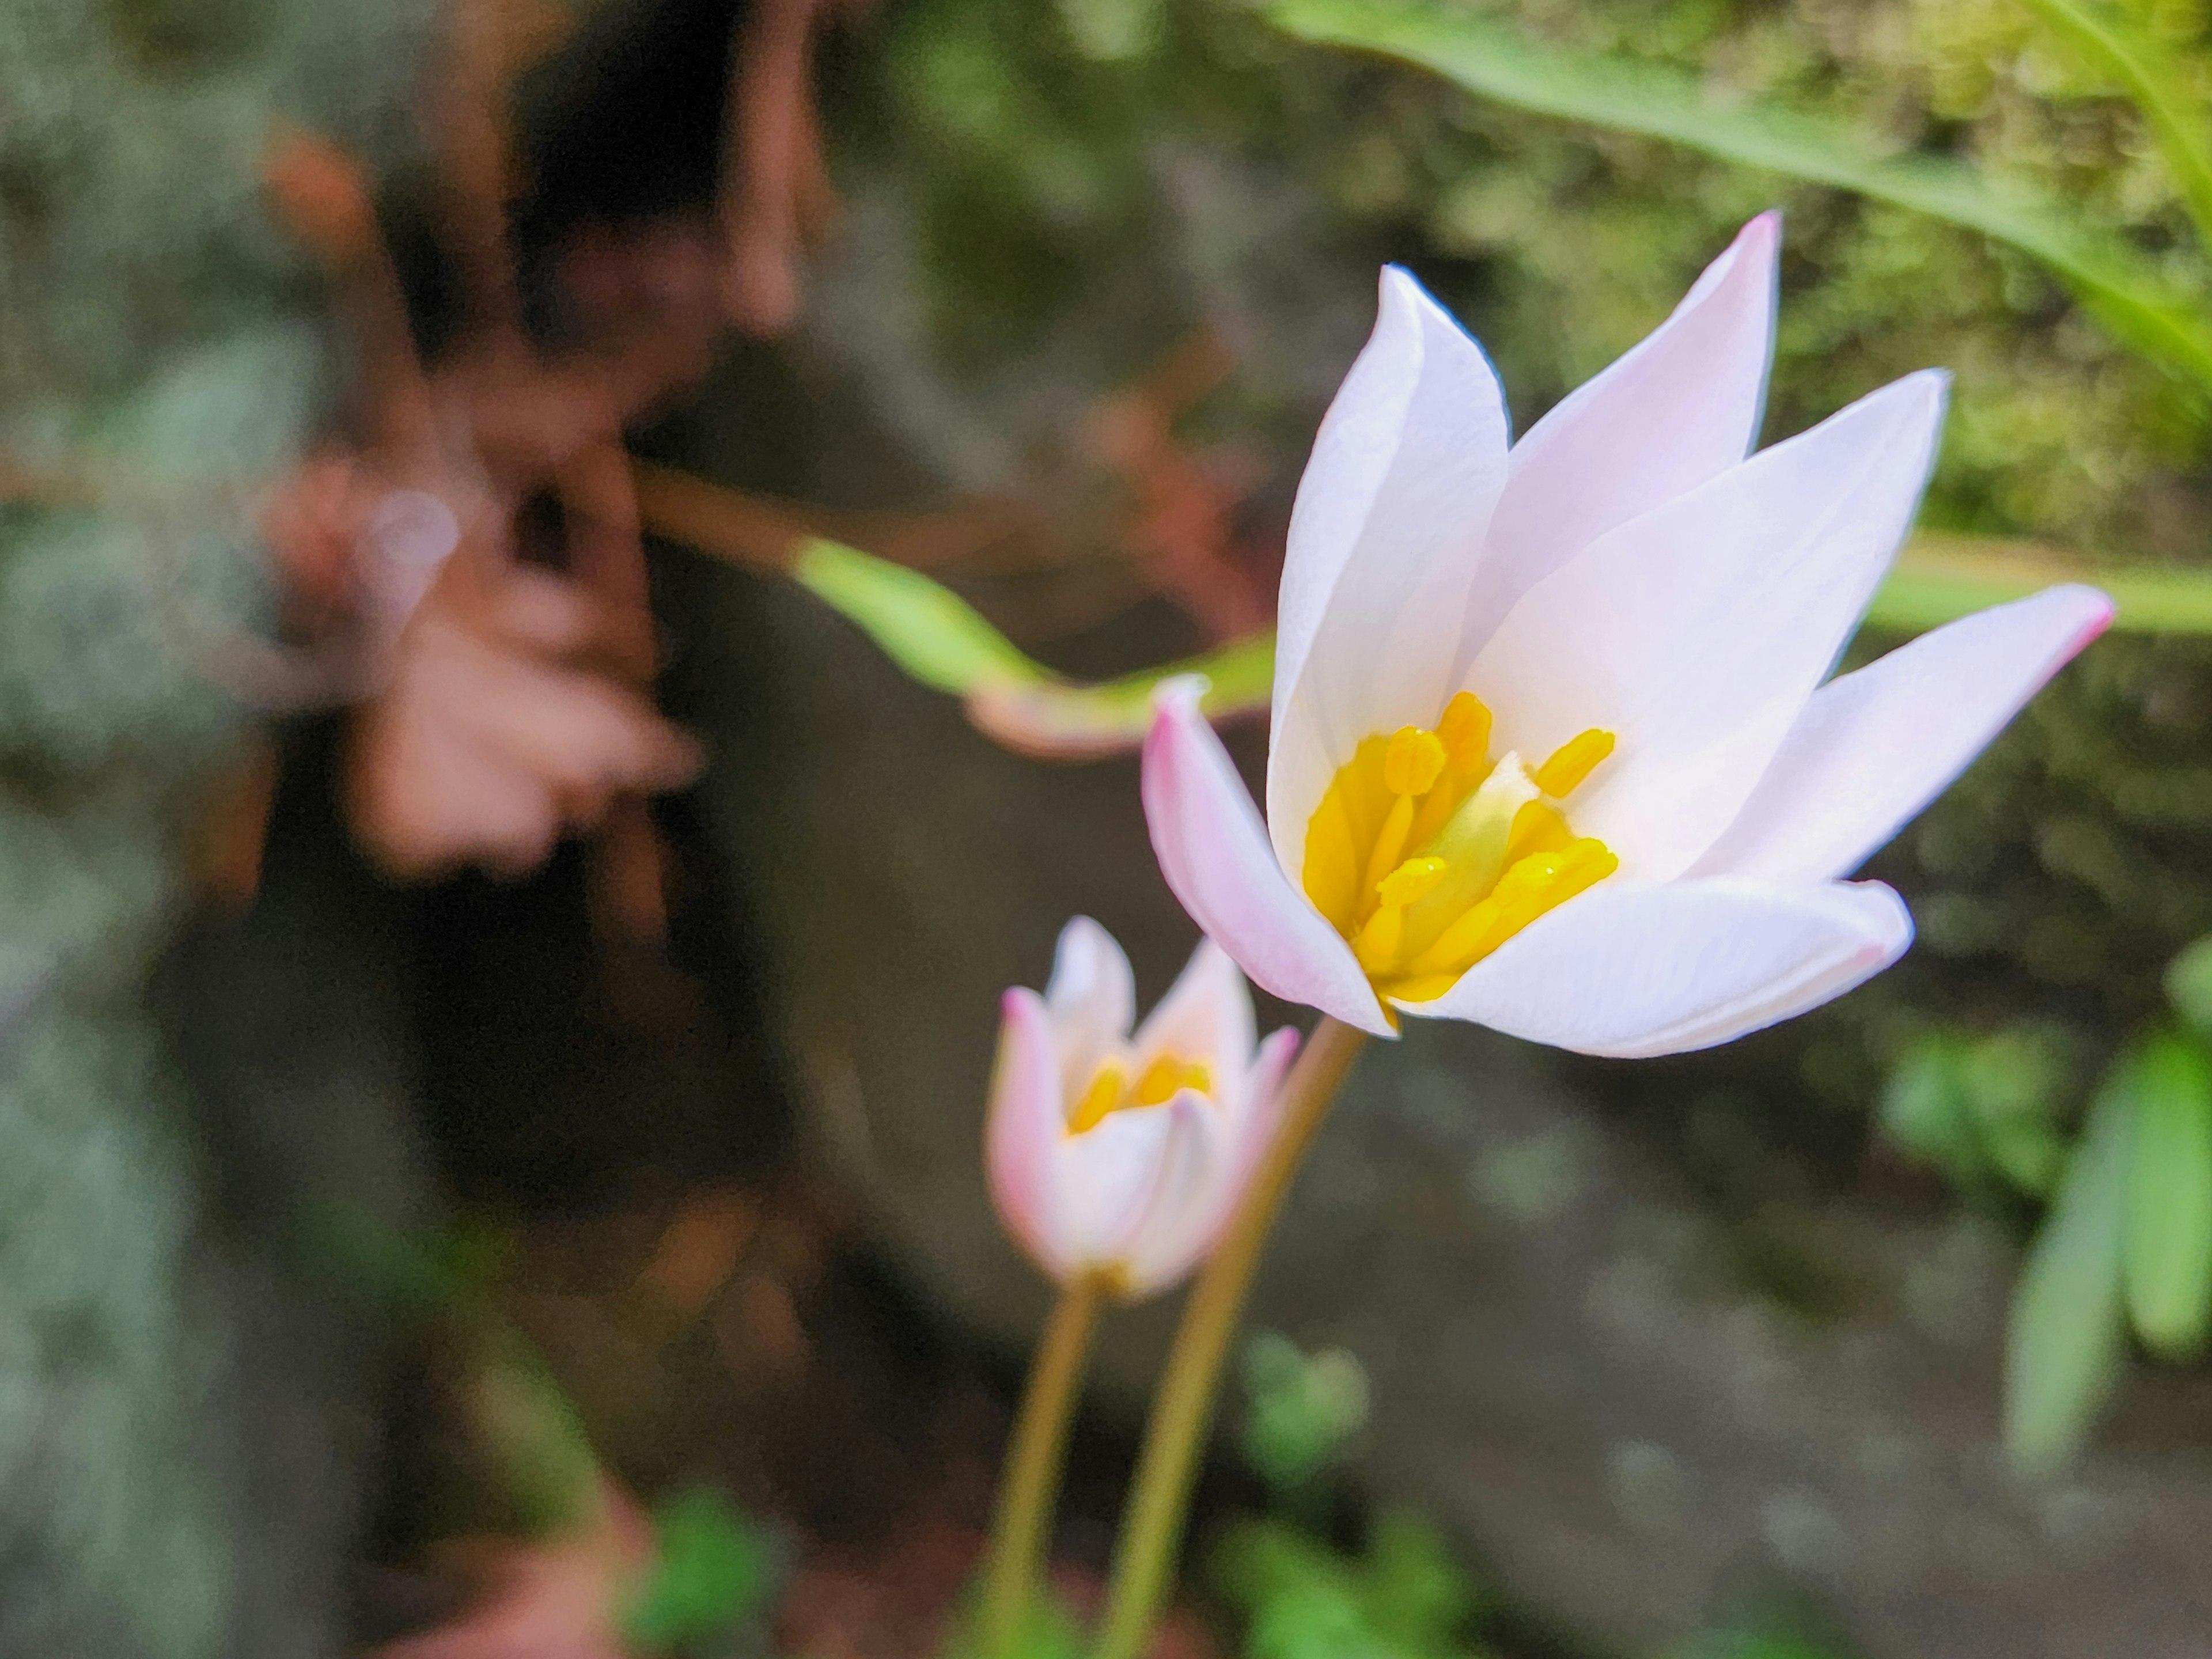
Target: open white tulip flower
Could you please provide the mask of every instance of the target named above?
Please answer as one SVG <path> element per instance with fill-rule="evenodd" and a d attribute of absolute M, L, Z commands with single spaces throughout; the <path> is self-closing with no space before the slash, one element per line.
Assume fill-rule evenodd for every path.
<path fill-rule="evenodd" d="M 1778 218 L 1754 219 L 1657 330 L 1510 444 L 1499 385 L 1480 347 L 1401 270 L 1382 273 L 1379 322 L 1322 422 L 1294 506 L 1280 597 L 1265 823 L 1183 681 L 1165 685 L 1143 762 L 1146 809 L 1164 874 L 1189 913 L 1261 987 L 1379 1035 L 1405 1013 L 1462 1019 L 1582 1053 L 1644 1057 L 1718 1044 L 1824 1003 L 1894 962 L 1911 940 L 1911 916 L 1889 887 L 1841 880 L 1943 789 L 2051 676 L 2108 624 L 2111 602 L 2093 588 L 2064 585 L 1942 627 L 1857 672 L 1826 678 L 1909 529 L 1936 450 L 1948 378 L 1923 371 L 1875 392 L 1804 434 L 1753 453 L 1771 345 Z"/>
<path fill-rule="evenodd" d="M 1179 1282 L 1214 1245 L 1279 1119 L 1283 1079 L 1298 1043 L 1296 1032 L 1283 1029 L 1256 1045 L 1250 994 L 1234 962 L 1211 941 L 1203 941 L 1171 989 L 1133 1036 L 1134 986 L 1127 957 L 1103 926 L 1079 915 L 1063 929 L 1045 994 L 1018 987 L 1006 992 L 986 1135 L 988 1171 L 994 1203 L 1009 1231 L 1040 1266 L 1062 1284 L 1094 1273 L 1117 1299 L 1139 1299 Z"/>

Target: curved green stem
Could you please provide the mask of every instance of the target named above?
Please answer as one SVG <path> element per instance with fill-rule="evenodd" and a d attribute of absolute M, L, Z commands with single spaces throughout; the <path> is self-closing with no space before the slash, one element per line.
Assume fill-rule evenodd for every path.
<path fill-rule="evenodd" d="M 1325 1018 L 1307 1044 L 1286 1084 L 1283 1120 L 1259 1164 L 1235 1216 L 1190 1292 L 1156 1400 L 1116 1551 L 1105 1617 L 1092 1659 L 1137 1659 L 1145 1651 L 1171 1583 L 1198 1459 L 1210 1427 L 1218 1379 L 1258 1261 L 1279 1209 L 1345 1074 L 1365 1039 L 1363 1031 Z"/>
<path fill-rule="evenodd" d="M 1051 1516 L 1057 1495 L 1067 1435 L 1104 1293 L 1104 1283 L 1098 1275 L 1085 1273 L 1065 1285 L 1036 1351 L 1010 1443 L 995 1515 L 981 1615 L 981 1652 L 986 1659 L 1013 1659 L 1042 1576 Z"/>

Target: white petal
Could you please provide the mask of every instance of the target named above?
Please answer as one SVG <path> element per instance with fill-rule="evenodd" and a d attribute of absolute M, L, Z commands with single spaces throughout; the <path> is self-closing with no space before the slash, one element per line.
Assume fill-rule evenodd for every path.
<path fill-rule="evenodd" d="M 1471 658 L 1522 594 L 1599 536 L 1702 484 L 1743 459 L 1756 440 L 1771 357 L 1780 215 L 1771 211 L 1751 221 L 1656 331 L 1553 408 L 1516 444 L 1468 606 L 1465 630 Z"/>
<path fill-rule="evenodd" d="M 1133 1300 L 1164 1290 L 1185 1276 L 1210 1248 L 1233 1200 L 1237 1150 L 1220 1107 L 1193 1091 L 1184 1091 L 1161 1110 L 1173 1123 L 1164 1150 L 1160 1175 L 1144 1217 L 1132 1231 L 1120 1260 Z"/>
<path fill-rule="evenodd" d="M 994 1206 L 1015 1241 L 1050 1273 L 1063 1276 L 1068 1266 L 1067 1241 L 1058 1224 L 1054 1145 L 1064 1136 L 1065 1107 L 1050 1020 L 1042 999 L 1031 990 L 1018 988 L 1007 992 L 1003 1000 L 1001 1030 L 986 1125 L 986 1165 Z"/>
<path fill-rule="evenodd" d="M 1305 1004 L 1380 1036 L 1391 1034 L 1389 1022 L 1348 945 L 1282 872 L 1249 794 L 1216 735 L 1198 712 L 1199 682 L 1188 679 L 1164 683 L 1157 694 L 1158 709 L 1142 755 L 1142 793 L 1151 837 L 1166 882 L 1192 918 L 1257 984 L 1285 1000 Z"/>
<path fill-rule="evenodd" d="M 1468 683 L 1495 711 L 1499 744 L 1540 757 L 1589 726 L 1616 732 L 1619 747 L 1569 805 L 1576 830 L 1608 842 L 1629 879 L 1667 880 L 1687 869 L 1733 820 L 1863 611 L 1911 524 L 1934 454 L 1948 380 L 1933 372 L 1911 375 L 1856 403 L 1808 433 L 1765 451 L 1688 495 L 1609 533 L 1528 592 L 1476 660 Z"/>
<path fill-rule="evenodd" d="M 1186 1177 L 1190 1138 L 1203 1132 L 1168 1105 L 1112 1110 L 1093 1127 L 1077 1134 L 1061 1133 L 1053 1146 L 1053 1230 L 1066 1250 L 1069 1267 L 1103 1267 L 1123 1261 L 1134 1247 L 1161 1189 L 1164 1175 L 1172 1170 L 1179 1182 Z"/>
<path fill-rule="evenodd" d="M 1470 1020 L 1532 1041 L 1592 1054 L 1639 1058 L 1710 1047 L 1808 1011 L 1856 986 L 1895 960 L 1911 941 L 1911 919 L 1895 893 L 1879 884 L 1838 884 L 1790 888 L 1716 878 L 1649 885 L 1600 885 L 1539 920 L 1474 968 L 1434 1003 L 1401 1005 L 1407 1012 Z"/>
<path fill-rule="evenodd" d="M 1285 868 L 1299 868 L 1306 823 L 1333 771 L 1370 732 L 1437 718 L 1462 654 L 1460 624 L 1488 520 L 1505 477 L 1509 426 L 1501 391 L 1483 351 L 1407 273 L 1394 267 L 1383 272 L 1377 328 L 1324 419 L 1294 504 L 1279 603 L 1267 799 L 1269 818 Z"/>
<path fill-rule="evenodd" d="M 1951 623 L 1816 690 L 1735 822 L 1698 861 L 1696 872 L 1778 882 L 1827 880 L 1853 871 L 1950 783 L 2057 670 L 2106 629 L 2114 611 L 2110 599 L 2094 588 L 2069 584 Z"/>
<path fill-rule="evenodd" d="M 1066 924 L 1057 943 L 1053 971 L 1044 994 L 1062 1067 L 1062 1085 L 1068 1100 L 1079 1098 L 1103 1057 L 1126 1042 L 1134 1018 L 1133 978 L 1126 954 L 1106 929 L 1090 917 L 1079 915 Z"/>

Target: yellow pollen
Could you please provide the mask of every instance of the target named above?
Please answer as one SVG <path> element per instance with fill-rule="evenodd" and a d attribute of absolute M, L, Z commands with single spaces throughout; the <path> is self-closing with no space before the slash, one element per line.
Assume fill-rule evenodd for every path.
<path fill-rule="evenodd" d="M 1453 696 L 1438 723 L 1437 732 L 1453 769 L 1462 774 L 1474 774 L 1486 765 L 1492 718 L 1490 709 L 1471 692 L 1463 690 Z"/>
<path fill-rule="evenodd" d="M 1547 795 L 1557 799 L 1567 795 L 1586 779 L 1591 771 L 1613 752 L 1617 739 L 1613 732 L 1592 727 L 1573 737 L 1545 761 L 1534 775 L 1538 787 Z"/>
<path fill-rule="evenodd" d="M 1109 1060 L 1100 1066 L 1073 1111 L 1069 1115 L 1066 1126 L 1069 1133 L 1081 1133 L 1095 1127 L 1121 1104 L 1127 1083 L 1127 1071 L 1117 1062 Z"/>
<path fill-rule="evenodd" d="M 1615 872 L 1619 860 L 1600 841 L 1577 837 L 1559 805 L 1615 749 L 1615 734 L 1598 728 L 1581 732 L 1533 770 L 1512 753 L 1492 762 L 1492 712 L 1474 693 L 1462 691 L 1450 699 L 1432 731 L 1412 725 L 1365 739 L 1335 775 L 1308 824 L 1302 878 L 1309 897 L 1350 944 L 1364 970 L 1385 995 L 1412 1002 L 1438 997 L 1473 965 L 1537 918 Z M 1149 1103 L 1172 1097 L 1172 1086 L 1148 1073 L 1135 1092 Z"/>
<path fill-rule="evenodd" d="M 1409 859 L 1396 868 L 1378 884 L 1377 892 L 1381 906 L 1403 908 L 1432 890 L 1449 868 L 1443 860 L 1432 857 Z"/>
<path fill-rule="evenodd" d="M 1435 733 L 1411 726 L 1401 728 L 1389 739 L 1384 759 L 1384 784 L 1395 796 L 1409 797 L 1426 793 L 1442 773 L 1447 760 L 1447 747 Z"/>

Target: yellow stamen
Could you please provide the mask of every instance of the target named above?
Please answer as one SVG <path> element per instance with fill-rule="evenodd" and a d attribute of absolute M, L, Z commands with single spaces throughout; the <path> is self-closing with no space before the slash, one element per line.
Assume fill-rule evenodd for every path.
<path fill-rule="evenodd" d="M 1585 780 L 1591 771 L 1613 752 L 1617 739 L 1613 732 L 1593 727 L 1575 736 L 1547 759 L 1534 775 L 1538 787 L 1544 793 L 1555 799 L 1565 797 Z"/>
<path fill-rule="evenodd" d="M 1121 1105 L 1127 1080 L 1126 1070 L 1117 1062 L 1110 1060 L 1100 1066 L 1067 1121 L 1067 1131 L 1072 1134 L 1086 1133 Z"/>
<path fill-rule="evenodd" d="M 1411 859 L 1401 864 L 1378 884 L 1377 894 L 1382 906 L 1401 908 L 1421 897 L 1435 887 L 1449 868 L 1443 860 L 1432 857 Z"/>
<path fill-rule="evenodd" d="M 1364 969 L 1371 975 L 1387 974 L 1394 969 L 1403 937 L 1405 914 L 1401 907 L 1385 906 L 1377 909 L 1362 929 L 1355 943 L 1355 953 Z"/>
<path fill-rule="evenodd" d="M 1384 760 L 1384 783 L 1392 793 L 1401 797 L 1416 796 L 1427 793 L 1446 765 L 1447 748 L 1436 734 L 1419 727 L 1409 726 L 1400 729 L 1389 740 Z"/>
<path fill-rule="evenodd" d="M 1357 921 L 1361 896 L 1360 879 L 1364 866 L 1341 788 L 1334 785 L 1309 823 L 1304 854 L 1304 885 L 1310 898 L 1340 933 L 1349 933 Z"/>
<path fill-rule="evenodd" d="M 1383 784 L 1384 756 L 1389 739 L 1377 736 L 1362 741 L 1351 761 L 1340 769 L 1309 823 L 1302 878 L 1308 896 L 1345 938 L 1352 937 L 1363 918 L 1364 897 L 1373 883 L 1363 881 L 1365 854 L 1371 850 L 1393 799 Z"/>
<path fill-rule="evenodd" d="M 1542 800 L 1533 800 L 1522 806 L 1515 817 L 1505 855 L 1510 864 L 1532 853 L 1563 850 L 1576 839 L 1564 816 L 1557 808 Z"/>
<path fill-rule="evenodd" d="M 1164 1104 L 1186 1088 L 1210 1094 L 1210 1070 L 1201 1063 L 1186 1060 L 1170 1053 L 1158 1055 L 1146 1067 L 1132 1091 L 1132 1104 L 1143 1108 Z"/>
<path fill-rule="evenodd" d="M 1585 837 L 1560 851 L 1534 854 L 1516 862 L 1500 879 L 1494 892 L 1438 937 L 1436 942 L 1406 965 L 1408 976 L 1449 973 L 1455 977 L 1536 919 L 1613 872 L 1620 860 L 1601 842 Z"/>
<path fill-rule="evenodd" d="M 1408 910 L 1404 940 L 1409 951 L 1419 953 L 1464 910 L 1487 893 L 1508 866 L 1507 849 L 1516 812 L 1537 793 L 1516 757 L 1509 755 L 1499 761 L 1482 786 L 1473 793 L 1424 853 L 1447 864 L 1446 873 Z"/>
<path fill-rule="evenodd" d="M 1491 712 L 1472 692 L 1462 690 L 1449 701 L 1436 730 L 1453 769 L 1462 774 L 1473 774 L 1486 767 L 1492 718 Z"/>
<path fill-rule="evenodd" d="M 1438 997 L 1471 966 L 1531 921 L 1613 872 L 1619 862 L 1601 842 L 1577 839 L 1559 800 L 1583 782 L 1616 746 L 1613 733 L 1596 729 L 1580 733 L 1533 771 L 1514 754 L 1491 763 L 1491 711 L 1469 691 L 1453 696 L 1432 731 L 1412 726 L 1364 739 L 1331 781 L 1307 827 L 1303 872 L 1307 896 L 1352 945 L 1363 969 L 1385 995 L 1413 1002 Z M 1144 1093 L 1170 1097 L 1165 1080 Z"/>
<path fill-rule="evenodd" d="M 1362 890 L 1365 894 L 1373 892 L 1389 873 L 1398 866 L 1407 848 L 1415 811 L 1415 797 L 1402 793 L 1394 800 L 1366 863 Z"/>

